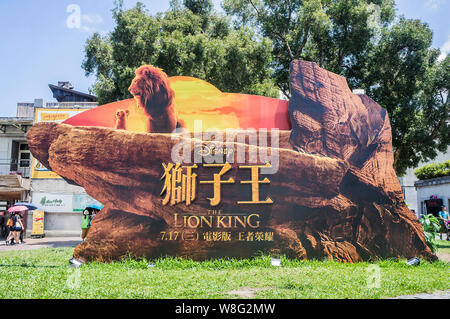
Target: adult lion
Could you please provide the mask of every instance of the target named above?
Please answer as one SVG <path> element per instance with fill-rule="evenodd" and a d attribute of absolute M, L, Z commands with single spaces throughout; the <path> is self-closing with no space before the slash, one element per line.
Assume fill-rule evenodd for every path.
<path fill-rule="evenodd" d="M 177 116 L 174 103 L 174 92 L 170 86 L 167 75 L 159 68 L 149 65 L 145 65 L 140 67 L 135 71 L 136 75 L 129 88 L 130 93 L 134 96 L 137 101 L 139 106 L 143 109 L 148 118 L 147 127 L 147 132 L 160 133 L 171 133 L 177 128 L 184 127 L 184 124 Z"/>

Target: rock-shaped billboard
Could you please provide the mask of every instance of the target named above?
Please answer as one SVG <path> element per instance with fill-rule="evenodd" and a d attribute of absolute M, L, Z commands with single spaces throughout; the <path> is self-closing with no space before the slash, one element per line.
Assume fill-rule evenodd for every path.
<path fill-rule="evenodd" d="M 421 256 L 428 259 L 436 259 L 427 246 L 422 229 L 415 215 L 405 206 L 399 182 L 394 171 L 390 124 L 386 111 L 367 96 L 352 94 L 344 78 L 320 68 L 312 62 L 293 61 L 291 65 L 291 101 L 241 94 L 222 93 L 211 85 L 198 79 L 183 77 L 168 78 L 161 70 L 148 66 L 138 69 L 130 90 L 135 99 L 112 103 L 79 114 L 62 124 L 38 123 L 27 133 L 31 152 L 42 164 L 70 182 L 84 187 L 88 194 L 105 206 L 94 219 L 86 241 L 75 248 L 74 257 L 83 261 L 111 261 L 130 256 L 152 258 L 169 255 L 199 260 L 220 257 L 250 257 L 263 253 L 285 255 L 290 258 L 314 259 L 331 258 L 346 262 L 354 262 L 379 258 Z"/>

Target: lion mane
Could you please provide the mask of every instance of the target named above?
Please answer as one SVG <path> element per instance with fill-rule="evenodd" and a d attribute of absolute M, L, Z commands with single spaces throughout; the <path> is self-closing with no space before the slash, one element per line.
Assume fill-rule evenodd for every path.
<path fill-rule="evenodd" d="M 138 68 L 135 72 L 136 75 L 129 88 L 129 92 L 134 96 L 140 108 L 142 108 L 145 114 L 148 118 L 147 127 L 147 132 L 160 133 L 172 133 L 178 127 L 184 127 L 183 122 L 177 118 L 177 114 L 175 108 L 174 98 L 175 94 L 171 87 L 166 73 L 159 68 L 149 65 L 145 65 Z"/>

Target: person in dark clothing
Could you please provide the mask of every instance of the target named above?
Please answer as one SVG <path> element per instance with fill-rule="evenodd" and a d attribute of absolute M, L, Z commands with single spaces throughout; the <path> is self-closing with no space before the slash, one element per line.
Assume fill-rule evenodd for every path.
<path fill-rule="evenodd" d="M 8 228 L 6 224 L 8 219 L 7 217 L 7 213 L 5 211 L 1 211 L 0 214 L 0 237 L 5 238 L 8 236 Z"/>
<path fill-rule="evenodd" d="M 23 229 L 24 228 L 20 215 L 15 213 L 12 213 L 9 224 L 8 224 L 10 232 L 6 240 L 6 244 L 12 244 L 13 239 L 15 244 L 19 244 L 20 240 L 20 233 Z"/>
<path fill-rule="evenodd" d="M 20 229 L 20 233 L 19 240 L 20 238 L 20 243 L 24 243 L 24 242 L 23 238 L 25 229 L 24 224 L 21 230 Z M 23 214 L 19 213 L 19 217 L 23 222 L 24 218 Z"/>

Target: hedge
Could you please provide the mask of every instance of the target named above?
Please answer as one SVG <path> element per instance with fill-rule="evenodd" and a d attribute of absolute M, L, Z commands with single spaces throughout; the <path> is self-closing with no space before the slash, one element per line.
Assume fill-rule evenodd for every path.
<path fill-rule="evenodd" d="M 422 167 L 415 170 L 414 173 L 419 180 L 431 179 L 434 178 L 446 176 L 450 176 L 450 160 L 447 161 L 442 163 L 439 163 L 426 165 Z"/>

